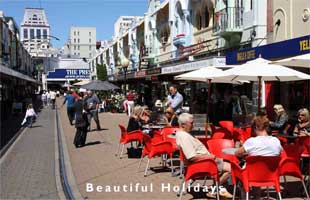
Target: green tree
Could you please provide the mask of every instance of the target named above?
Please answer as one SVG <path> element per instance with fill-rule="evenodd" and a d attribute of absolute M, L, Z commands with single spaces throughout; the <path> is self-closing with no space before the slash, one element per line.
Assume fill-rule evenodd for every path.
<path fill-rule="evenodd" d="M 98 80 L 100 80 L 104 81 L 108 79 L 107 75 L 106 64 L 98 64 L 96 68 L 97 70 L 97 76 Z"/>

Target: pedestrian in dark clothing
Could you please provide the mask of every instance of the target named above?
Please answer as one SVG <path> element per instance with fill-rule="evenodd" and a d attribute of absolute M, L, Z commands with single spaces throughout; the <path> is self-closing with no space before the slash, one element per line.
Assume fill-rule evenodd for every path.
<path fill-rule="evenodd" d="M 73 125 L 73 123 L 75 112 L 74 107 L 75 99 L 73 95 L 72 97 L 72 91 L 69 91 L 67 95 L 65 97 L 65 101 L 64 99 L 63 106 L 67 101 L 67 112 L 68 118 L 70 122 L 71 125 Z"/>
<path fill-rule="evenodd" d="M 97 95 L 92 93 L 92 91 L 87 91 L 87 97 L 85 98 L 85 102 L 87 106 L 86 111 L 87 109 L 87 114 L 89 125 L 89 129 L 90 131 L 91 123 L 91 119 L 94 118 L 94 122 L 95 120 L 97 126 L 97 130 L 101 130 L 101 128 L 99 120 L 98 113 L 99 103 L 100 103 L 98 98 Z"/>
<path fill-rule="evenodd" d="M 75 122 L 76 132 L 74 140 L 74 142 L 73 142 L 76 147 L 76 148 L 81 147 L 85 145 L 87 135 L 87 131 L 88 123 L 87 114 L 85 110 L 83 98 L 84 94 L 80 92 L 78 100 L 74 103 L 75 115 Z"/>

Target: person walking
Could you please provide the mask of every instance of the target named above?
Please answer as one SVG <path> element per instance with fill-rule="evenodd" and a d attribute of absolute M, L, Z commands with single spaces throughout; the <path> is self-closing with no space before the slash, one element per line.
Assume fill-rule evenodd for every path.
<path fill-rule="evenodd" d="M 51 106 L 51 91 L 49 91 L 46 93 L 47 101 L 47 105 L 48 107 Z"/>
<path fill-rule="evenodd" d="M 170 95 L 169 94 L 168 99 L 167 106 L 172 108 L 177 115 L 181 114 L 182 110 L 181 111 L 183 104 L 183 96 L 178 92 L 177 87 L 176 85 L 172 85 L 169 87 L 169 91 Z"/>
<path fill-rule="evenodd" d="M 52 109 L 55 109 L 56 101 L 56 92 L 52 90 L 50 91 L 50 95 L 51 105 Z"/>
<path fill-rule="evenodd" d="M 62 107 L 67 101 L 67 112 L 68 118 L 70 122 L 70 125 L 73 125 L 74 116 L 75 114 L 74 107 L 75 99 L 72 95 L 72 91 L 69 91 L 67 95 L 66 94 Z"/>
<path fill-rule="evenodd" d="M 41 94 L 41 98 L 43 105 L 43 107 L 46 107 L 47 105 L 47 96 L 46 91 L 43 91 L 42 96 Z"/>
<path fill-rule="evenodd" d="M 75 122 L 76 132 L 73 144 L 74 144 L 76 148 L 77 148 L 81 147 L 85 145 L 87 135 L 87 131 L 88 123 L 87 114 L 85 110 L 85 105 L 83 100 L 84 94 L 83 92 L 79 93 L 79 97 L 77 101 L 74 103 L 75 117 Z"/>
<path fill-rule="evenodd" d="M 23 126 L 26 123 L 30 129 L 31 128 L 32 128 L 33 121 L 37 118 L 37 114 L 35 112 L 33 108 L 33 106 L 34 105 L 30 104 L 27 106 L 27 110 L 23 121 L 22 124 Z"/>
<path fill-rule="evenodd" d="M 91 127 L 91 119 L 94 118 L 94 122 L 95 120 L 97 126 L 97 130 L 101 130 L 101 128 L 98 115 L 98 111 L 99 105 L 100 103 L 98 98 L 96 94 L 93 94 L 93 92 L 89 90 L 87 92 L 87 96 L 85 100 L 85 102 L 87 106 L 87 114 L 89 125 L 89 131 Z"/>

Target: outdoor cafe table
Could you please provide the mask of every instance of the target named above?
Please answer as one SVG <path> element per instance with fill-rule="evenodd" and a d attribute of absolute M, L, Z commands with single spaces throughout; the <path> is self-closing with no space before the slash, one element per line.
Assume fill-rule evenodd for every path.
<path fill-rule="evenodd" d="M 236 152 L 238 148 L 225 148 L 223 150 L 222 148 L 222 152 L 225 154 L 230 155 L 235 155 L 235 151 Z"/>
<path fill-rule="evenodd" d="M 155 125 L 145 124 L 147 125 L 143 125 L 142 128 L 145 129 L 151 129 L 155 130 L 158 129 L 156 130 L 164 128 L 166 126 L 160 125 Z"/>

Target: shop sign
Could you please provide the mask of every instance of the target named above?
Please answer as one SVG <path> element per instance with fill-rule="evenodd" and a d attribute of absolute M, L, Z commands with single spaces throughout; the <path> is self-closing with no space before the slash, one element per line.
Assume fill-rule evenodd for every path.
<path fill-rule="evenodd" d="M 209 41 L 203 41 L 205 42 L 200 42 L 196 44 L 188 46 L 185 46 L 185 47 L 181 45 L 179 47 L 179 59 L 182 59 L 188 57 L 197 53 L 202 50 L 208 46 L 207 43 Z"/>
<path fill-rule="evenodd" d="M 146 75 L 146 70 L 139 70 L 141 71 L 136 71 L 135 73 L 135 77 L 138 78 L 147 76 Z"/>
<path fill-rule="evenodd" d="M 156 75 L 161 74 L 161 68 L 151 68 L 153 69 L 149 69 L 146 71 L 146 75 Z"/>
<path fill-rule="evenodd" d="M 310 51 L 310 35 L 306 36 L 293 39 L 280 42 L 273 43 L 262 46 L 261 46 L 254 48 L 250 48 L 239 51 L 232 52 L 228 52 L 226 55 L 226 64 L 230 65 L 231 64 L 237 64 L 246 62 L 257 58 L 261 55 L 263 58 L 273 60 L 271 59 L 276 59 L 293 56 L 309 53 Z"/>
<path fill-rule="evenodd" d="M 212 58 L 204 60 L 194 62 L 186 63 L 184 64 L 167 67 L 162 68 L 162 74 L 178 73 L 181 72 L 194 70 L 209 66 L 225 66 L 225 58 L 223 57 L 215 57 L 217 58 Z"/>
<path fill-rule="evenodd" d="M 90 73 L 91 73 L 90 69 L 54 69 L 56 70 L 52 72 L 48 72 L 47 79 L 89 79 L 90 77 Z"/>

